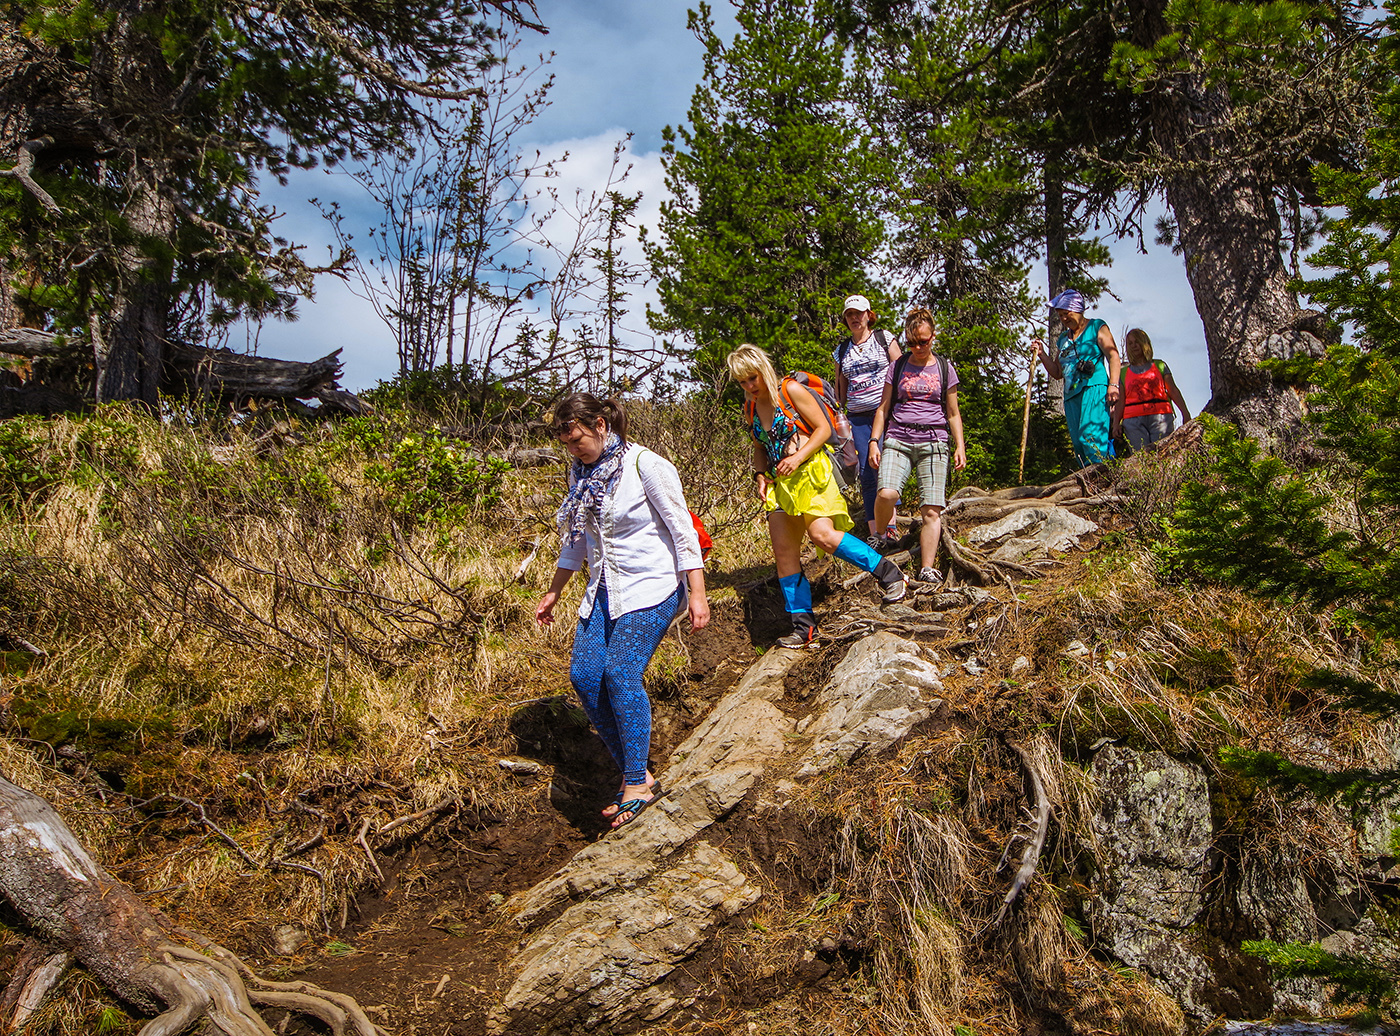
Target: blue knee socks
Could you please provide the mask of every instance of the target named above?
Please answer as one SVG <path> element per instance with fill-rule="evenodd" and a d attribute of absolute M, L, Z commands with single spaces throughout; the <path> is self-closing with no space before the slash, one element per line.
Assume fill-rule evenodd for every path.
<path fill-rule="evenodd" d="M 779 579 L 779 584 L 784 596 L 786 609 L 789 614 L 811 613 L 813 609 L 812 603 L 811 586 L 803 573 L 799 572 Z"/>
<path fill-rule="evenodd" d="M 860 539 L 848 533 L 844 533 L 840 543 L 833 552 L 836 556 L 868 572 L 874 572 L 883 559 L 881 555 Z"/>

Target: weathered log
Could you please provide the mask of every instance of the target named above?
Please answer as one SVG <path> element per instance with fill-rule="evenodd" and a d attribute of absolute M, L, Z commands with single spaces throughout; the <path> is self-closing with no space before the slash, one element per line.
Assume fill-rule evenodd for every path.
<path fill-rule="evenodd" d="M 353 413 L 368 412 L 368 406 L 352 394 L 340 389 L 336 384 L 342 368 L 339 349 L 315 361 L 307 362 L 284 360 L 170 343 L 165 352 L 162 391 L 183 395 L 212 394 L 222 399 L 239 400 L 254 398 L 293 399 L 315 398 L 327 405 Z"/>
<path fill-rule="evenodd" d="M 196 937 L 203 953 L 183 946 L 178 929 L 167 919 L 149 909 L 132 890 L 96 863 L 47 801 L 0 776 L 0 894 L 23 920 L 31 937 L 48 948 L 50 969 L 53 955 L 66 952 L 121 999 L 143 1013 L 156 1016 L 143 1030 L 144 1036 L 174 1036 L 205 1020 L 208 1031 L 233 1036 L 270 1036 L 271 1030 L 253 1006 L 254 1002 L 311 1014 L 337 1034 L 376 1036 L 376 1029 L 353 999 L 302 983 L 272 983 L 259 979 L 229 951 Z M 8 1032 L 16 1019 L 0 1018 L 0 1028 Z M 30 969 L 32 976 L 42 978 L 38 969 Z"/>
<path fill-rule="evenodd" d="M 0 353 L 36 358 L 62 355 L 72 347 L 72 339 L 62 339 L 52 333 L 25 327 L 18 327 L 0 331 Z"/>
<path fill-rule="evenodd" d="M 340 349 L 315 361 L 305 362 L 246 355 L 223 349 L 212 349 L 171 342 L 165 345 L 160 391 L 179 396 L 208 396 L 231 401 L 254 399 L 315 399 L 328 406 L 357 415 L 370 409 L 360 398 L 338 387 L 342 365 L 338 358 Z M 64 339 L 52 333 L 30 328 L 13 328 L 0 332 L 0 352 L 35 358 L 54 358 L 72 355 L 91 361 L 90 349 L 84 339 Z M 56 394 L 12 398 L 12 408 L 32 404 L 14 413 L 50 412 L 82 405 L 79 400 Z M 42 387 L 11 391 L 43 392 Z M 4 416 L 5 401 L 0 398 L 0 416 Z M 66 399 L 68 407 L 55 406 Z"/>

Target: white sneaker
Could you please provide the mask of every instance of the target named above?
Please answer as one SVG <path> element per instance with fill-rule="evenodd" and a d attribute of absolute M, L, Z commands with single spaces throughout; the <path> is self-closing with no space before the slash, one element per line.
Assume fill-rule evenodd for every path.
<path fill-rule="evenodd" d="M 937 584 L 943 581 L 942 573 L 936 568 L 932 567 L 924 567 L 919 570 L 918 577 L 918 581 L 928 584 Z"/>

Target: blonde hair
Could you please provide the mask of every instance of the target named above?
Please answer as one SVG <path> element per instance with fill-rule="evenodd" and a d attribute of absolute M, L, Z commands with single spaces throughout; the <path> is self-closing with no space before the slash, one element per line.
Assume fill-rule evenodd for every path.
<path fill-rule="evenodd" d="M 1134 341 L 1138 344 L 1145 363 L 1153 362 L 1153 349 L 1151 341 L 1147 333 L 1139 328 L 1133 328 L 1126 333 L 1124 340 L 1125 350 L 1128 354 L 1129 362 L 1131 362 L 1131 348 Z"/>
<path fill-rule="evenodd" d="M 926 307 L 917 307 L 910 310 L 904 319 L 904 327 L 906 336 L 921 324 L 927 324 L 931 333 L 936 334 L 936 324 L 932 312 Z"/>
<path fill-rule="evenodd" d="M 735 348 L 725 359 L 733 381 L 737 382 L 758 374 L 766 387 L 770 400 L 776 405 L 780 397 L 779 383 L 776 371 L 768 355 L 757 346 L 745 343 Z"/>

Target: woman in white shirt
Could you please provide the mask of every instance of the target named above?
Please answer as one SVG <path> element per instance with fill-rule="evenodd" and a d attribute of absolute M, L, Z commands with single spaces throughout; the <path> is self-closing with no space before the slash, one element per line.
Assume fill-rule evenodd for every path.
<path fill-rule="evenodd" d="M 860 488 L 868 530 L 866 542 L 876 549 L 886 546 L 888 529 L 876 526 L 875 511 L 878 486 L 878 465 L 870 465 L 868 454 L 873 422 L 881 403 L 887 370 L 901 355 L 898 339 L 873 327 L 876 317 L 866 295 L 852 295 L 845 300 L 842 319 L 851 333 L 832 354 L 836 367 L 836 390 L 838 400 L 845 409 L 851 424 L 859 461 Z"/>
<path fill-rule="evenodd" d="M 665 793 L 647 767 L 651 734 L 651 709 L 641 676 L 673 619 L 687 610 L 692 630 L 700 630 L 710 621 L 699 543 L 675 466 L 655 453 L 626 440 L 626 417 L 616 399 L 601 401 L 587 393 L 575 393 L 556 406 L 553 428 L 573 459 L 568 476 L 569 490 L 556 516 L 563 545 L 551 585 L 536 607 L 536 621 L 548 625 L 563 587 L 587 559 L 589 574 L 572 649 L 571 680 L 594 726 L 623 773 L 622 787 L 615 802 L 603 811 L 615 828 L 624 826 Z"/>

